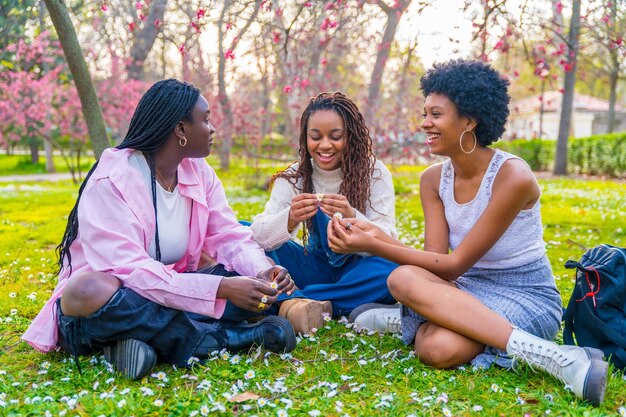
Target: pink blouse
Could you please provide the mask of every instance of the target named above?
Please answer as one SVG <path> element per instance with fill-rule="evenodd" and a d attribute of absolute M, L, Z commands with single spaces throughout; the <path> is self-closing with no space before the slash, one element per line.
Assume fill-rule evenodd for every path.
<path fill-rule="evenodd" d="M 129 165 L 128 159 L 134 150 L 109 148 L 103 153 L 98 166 L 90 178 L 81 196 L 78 212 L 79 232 L 71 247 L 72 271 L 65 267 L 60 273 L 58 283 L 51 297 L 22 337 L 29 344 L 45 353 L 57 348 L 58 331 L 56 321 L 55 301 L 60 297 L 69 279 L 80 274 L 95 271 L 113 274 L 127 287 L 148 299 L 164 306 L 218 318 L 223 314 L 226 300 L 215 298 L 222 276 L 183 272 L 196 270 L 203 251 L 228 269 L 246 276 L 255 276 L 261 271 L 271 267 L 262 249 L 254 242 L 249 228 L 239 224 L 226 199 L 224 189 L 214 170 L 202 159 L 184 159 L 178 167 L 179 194 L 192 200 L 190 235 L 185 255 L 173 265 L 166 266 L 150 257 L 147 250 L 155 232 L 155 218 L 150 191 L 139 172 Z"/>

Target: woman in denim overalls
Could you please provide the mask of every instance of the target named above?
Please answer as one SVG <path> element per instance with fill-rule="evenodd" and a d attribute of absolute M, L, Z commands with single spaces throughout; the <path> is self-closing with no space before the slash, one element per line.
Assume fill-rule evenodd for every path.
<path fill-rule="evenodd" d="M 394 263 L 365 253 L 338 254 L 329 249 L 327 238 L 327 226 L 332 216 L 353 217 L 376 224 L 390 236 L 395 237 L 395 200 L 393 184 L 389 171 L 372 153 L 369 131 L 355 103 L 342 93 L 321 93 L 311 99 L 301 118 L 299 161 L 276 175 L 271 194 L 263 213 L 257 216 L 251 226 L 254 237 L 276 263 L 287 268 L 298 288 L 292 295 L 279 295 L 279 314 L 289 319 L 297 332 L 306 333 L 323 324 L 323 317 L 347 315 L 359 306 L 368 303 L 396 304 L 386 285 L 387 276 L 398 266 Z M 303 224 L 303 246 L 293 241 L 300 228 Z"/>

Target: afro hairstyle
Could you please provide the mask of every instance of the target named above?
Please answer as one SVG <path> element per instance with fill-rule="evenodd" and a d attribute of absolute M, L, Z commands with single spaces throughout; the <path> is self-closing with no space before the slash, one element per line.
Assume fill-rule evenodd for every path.
<path fill-rule="evenodd" d="M 421 89 L 425 98 L 432 93 L 440 94 L 445 96 L 454 103 L 460 116 L 470 117 L 477 122 L 475 133 L 480 145 L 487 146 L 499 139 L 505 131 L 505 126 L 509 111 L 508 105 L 510 100 L 508 93 L 509 81 L 505 79 L 495 70 L 487 64 L 479 61 L 453 60 L 436 64 L 423 75 L 420 80 Z"/>

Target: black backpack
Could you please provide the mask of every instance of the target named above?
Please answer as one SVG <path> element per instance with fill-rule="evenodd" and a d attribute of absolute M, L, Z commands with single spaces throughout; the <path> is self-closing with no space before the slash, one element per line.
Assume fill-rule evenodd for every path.
<path fill-rule="evenodd" d="M 582 257 L 580 262 L 570 260 L 565 263 L 565 268 L 576 268 L 576 283 L 563 319 L 564 323 L 563 339 L 566 344 L 593 347 L 603 350 L 605 356 L 617 368 L 626 369 L 626 249 L 606 244 L 602 244 L 587 251 Z"/>

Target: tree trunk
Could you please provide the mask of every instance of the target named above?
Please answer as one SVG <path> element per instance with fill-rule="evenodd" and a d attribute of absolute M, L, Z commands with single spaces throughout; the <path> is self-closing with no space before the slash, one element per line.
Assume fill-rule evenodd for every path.
<path fill-rule="evenodd" d="M 44 141 L 44 146 L 46 161 L 46 172 L 51 173 L 55 172 L 56 171 L 53 158 L 53 149 L 52 145 L 49 141 L 45 140 Z"/>
<path fill-rule="evenodd" d="M 564 89 L 560 119 L 555 162 L 553 173 L 556 175 L 567 175 L 567 149 L 570 130 L 576 75 L 576 69 L 578 49 L 580 22 L 580 0 L 574 0 L 568 40 L 568 57 L 569 71 L 566 71 L 564 79 Z"/>
<path fill-rule="evenodd" d="M 615 126 L 615 114 L 616 92 L 619 77 L 620 65 L 618 55 L 618 51 L 615 49 L 610 49 L 609 51 L 611 66 L 609 77 L 610 86 L 609 99 L 608 122 L 607 133 L 613 133 Z M 612 39 L 616 39 L 617 35 L 616 30 L 620 30 L 617 26 L 617 0 L 611 3 L 611 15 L 613 23 L 612 29 L 610 30 Z"/>
<path fill-rule="evenodd" d="M 106 127 L 92 80 L 67 9 L 61 0 L 44 0 L 54 26 L 61 42 L 65 57 L 68 63 L 81 104 L 82 112 L 85 119 L 96 158 L 99 158 L 103 150 L 110 146 L 106 131 Z"/>
<path fill-rule="evenodd" d="M 39 162 L 39 153 L 38 142 L 36 138 L 32 137 L 28 141 L 31 154 L 31 163 L 36 166 Z"/>
<path fill-rule="evenodd" d="M 394 39 L 397 28 L 402 15 L 406 11 L 412 0 L 397 0 L 394 7 L 390 7 L 381 1 L 378 4 L 387 16 L 387 22 L 381 43 L 378 50 L 374 66 L 368 91 L 367 105 L 364 114 L 365 121 L 368 125 L 372 125 L 379 105 L 381 84 L 382 78 L 392 43 Z"/>
<path fill-rule="evenodd" d="M 44 138 L 44 147 L 46 163 L 46 172 L 51 173 L 56 171 L 53 158 L 53 149 L 52 145 L 48 139 Z M 44 17 L 45 15 L 46 9 L 44 1 L 40 0 L 39 5 L 39 22 L 42 33 L 46 30 Z M 43 62 L 42 67 L 44 72 L 47 72 L 48 68 L 48 62 Z"/>
<path fill-rule="evenodd" d="M 610 74 L 610 88 L 609 101 L 608 118 L 608 122 L 607 133 L 613 133 L 615 126 L 615 115 L 616 93 L 617 86 L 619 75 L 618 70 L 619 66 L 614 66 Z"/>
<path fill-rule="evenodd" d="M 224 118 L 222 122 L 222 143 L 220 149 L 220 168 L 224 171 L 229 170 L 229 163 L 230 153 L 232 146 L 233 129 L 234 121 L 233 114 L 225 84 L 225 70 L 226 60 L 224 48 L 225 33 L 224 26 L 227 13 L 232 3 L 230 0 L 225 0 L 224 4 L 218 24 L 218 99 Z M 253 22 L 260 9 L 261 1 L 255 0 L 253 12 L 244 25 L 238 32 L 230 46 L 234 50 L 237 44 Z"/>
<path fill-rule="evenodd" d="M 271 132 L 271 110 L 270 87 L 269 78 L 267 74 L 267 67 L 262 70 L 262 76 L 261 80 L 262 90 L 262 107 L 263 111 L 261 127 L 260 132 L 260 141 L 262 142 L 266 136 L 268 136 Z"/>
<path fill-rule="evenodd" d="M 221 125 L 221 136 L 222 142 L 220 148 L 220 168 L 225 171 L 229 169 L 229 159 L 232 146 L 232 138 L 233 116 L 228 95 L 225 86 L 225 69 L 226 61 L 224 47 L 225 32 L 223 27 L 225 18 L 230 4 L 230 0 L 225 0 L 218 25 L 218 99 L 223 115 L 223 119 Z"/>
<path fill-rule="evenodd" d="M 396 94 L 396 111 L 394 125 L 399 127 L 402 114 L 401 112 L 407 93 L 407 89 L 406 87 L 413 56 L 414 56 L 414 52 L 418 44 L 416 39 L 415 43 L 410 44 L 406 49 L 405 54 L 406 54 L 406 58 L 403 65 L 400 76 L 400 80 L 398 84 L 398 90 Z"/>
<path fill-rule="evenodd" d="M 147 57 L 153 46 L 158 34 L 158 29 L 154 23 L 156 20 L 163 21 L 164 16 L 167 5 L 167 0 L 154 0 L 150 7 L 150 12 L 144 23 L 142 28 L 135 31 L 134 41 L 130 53 L 130 60 L 127 67 L 129 79 L 144 80 L 144 64 Z"/>

